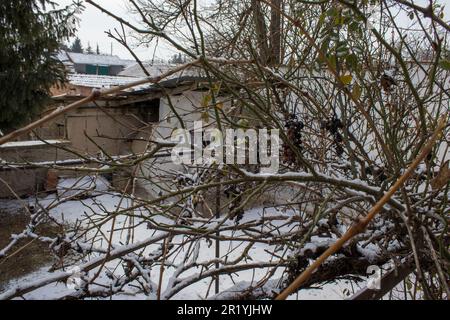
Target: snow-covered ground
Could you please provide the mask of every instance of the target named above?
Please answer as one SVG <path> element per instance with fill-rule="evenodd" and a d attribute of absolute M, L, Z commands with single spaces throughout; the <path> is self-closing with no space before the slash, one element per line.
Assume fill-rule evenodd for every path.
<path fill-rule="evenodd" d="M 110 217 L 119 210 L 125 210 L 133 205 L 132 200 L 124 198 L 119 194 L 108 191 L 108 182 L 103 179 L 86 178 L 61 180 L 58 187 L 58 193 L 39 200 L 29 198 L 28 202 L 32 204 L 38 201 L 40 206 L 48 207 L 55 203 L 60 203 L 50 210 L 51 217 L 67 225 L 67 231 L 77 226 L 77 232 L 81 232 L 94 224 L 103 223 L 101 228 L 89 230 L 85 235 L 86 240 L 95 238 L 95 245 L 106 249 L 113 221 Z M 145 240 L 162 234 L 163 232 L 149 229 L 143 217 L 151 216 L 150 212 L 139 209 L 134 211 L 133 219 L 128 215 L 119 214 L 115 221 L 112 245 L 114 247 Z M 343 299 L 360 288 L 357 284 L 343 281 L 337 283 L 324 285 L 323 288 L 302 290 L 297 294 L 290 297 L 290 299 Z M 165 269 L 162 280 L 162 296 L 169 295 L 174 279 L 179 277 L 186 281 L 201 272 L 200 265 L 178 275 L 177 268 L 191 258 L 185 259 L 184 254 L 188 250 L 181 245 L 180 252 L 169 259 L 173 266 Z M 257 282 L 267 274 L 268 268 L 257 268 L 250 270 L 238 272 L 228 275 L 220 276 L 220 290 L 226 290 L 240 283 Z M 214 285 L 211 285 L 211 278 L 207 278 L 193 284 L 173 295 L 172 299 L 205 299 L 213 295 Z M 66 283 L 53 283 L 25 295 L 26 299 L 54 299 L 64 296 L 73 292 Z M 246 212 L 241 223 L 257 221 L 263 217 L 277 216 L 284 215 L 287 219 L 299 213 L 293 211 L 280 211 L 273 208 L 267 209 L 255 208 Z M 248 259 L 240 263 L 268 263 L 273 257 L 265 250 L 275 248 L 263 243 L 253 243 L 248 252 Z M 248 243 L 232 241 L 220 241 L 220 253 L 228 253 L 228 262 L 242 255 Z M 22 278 L 12 280 L 5 288 L 9 289 L 25 283 L 46 278 L 52 274 L 46 266 Z M 198 240 L 197 245 L 198 262 L 214 260 L 215 255 L 215 244 L 206 240 Z M 127 285 L 122 293 L 116 295 L 113 299 L 154 299 L 156 296 L 146 296 L 134 287 Z M 162 241 L 145 247 L 145 255 L 162 249 Z M 112 261 L 107 263 L 105 267 L 116 274 L 121 272 L 121 266 L 116 262 Z M 159 266 L 151 270 L 150 275 L 152 283 L 159 283 L 160 271 Z M 283 227 L 284 220 L 277 220 L 263 226 L 265 228 Z M 175 246 L 184 242 L 184 235 L 176 235 L 172 242 Z M 171 221 L 166 218 L 155 216 L 153 220 L 170 225 Z M 103 272 L 95 283 L 102 283 L 107 273 Z M 272 279 L 281 278 L 281 269 L 274 274 Z M 232 236 L 235 231 L 226 231 L 227 235 Z M 73 266 L 81 265 L 84 261 L 77 261 Z M 133 225 L 132 233 L 127 227 Z M 71 201 L 60 201 L 69 197 Z M 90 274 L 95 273 L 95 268 Z"/>

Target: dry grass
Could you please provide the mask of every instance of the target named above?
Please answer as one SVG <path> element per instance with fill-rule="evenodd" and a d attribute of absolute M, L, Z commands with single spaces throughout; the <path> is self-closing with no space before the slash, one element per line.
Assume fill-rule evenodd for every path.
<path fill-rule="evenodd" d="M 11 251 L 12 257 L 0 260 L 0 292 L 5 289 L 4 287 L 9 281 L 26 275 L 40 268 L 45 265 L 49 264 L 54 260 L 51 255 L 50 251 L 47 244 L 40 243 L 39 241 L 23 240 Z M 25 214 L 24 210 L 18 209 L 19 212 L 10 213 L 0 210 L 0 248 L 4 247 L 9 243 L 11 234 L 20 233 L 25 227 L 29 221 L 29 217 Z M 55 236 L 58 232 L 60 228 L 50 225 L 45 225 L 39 228 L 39 233 L 48 236 Z M 18 249 L 19 252 L 15 253 Z"/>

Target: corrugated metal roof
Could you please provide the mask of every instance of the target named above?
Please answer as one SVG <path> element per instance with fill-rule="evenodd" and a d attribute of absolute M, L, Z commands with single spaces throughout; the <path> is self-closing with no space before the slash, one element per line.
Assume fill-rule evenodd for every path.
<path fill-rule="evenodd" d="M 103 88 L 108 88 L 116 86 L 125 85 L 135 81 L 140 80 L 138 78 L 117 76 L 90 75 L 86 74 L 69 74 L 68 77 L 69 83 L 76 86 L 80 86 L 100 89 Z"/>
<path fill-rule="evenodd" d="M 178 66 L 169 64 L 152 64 L 143 62 L 143 65 L 145 69 L 151 77 L 156 77 L 168 72 Z M 119 75 L 125 76 L 136 77 L 140 78 L 141 77 L 147 77 L 142 67 L 137 63 L 129 66 L 124 69 Z M 168 78 L 177 78 L 187 76 L 200 76 L 199 68 L 188 68 L 173 75 Z"/>
<path fill-rule="evenodd" d="M 145 79 L 145 77 L 140 78 L 119 76 L 90 75 L 86 74 L 69 74 L 68 79 L 69 83 L 75 86 L 80 86 L 99 89 L 106 88 L 111 88 L 111 87 L 124 85 L 141 80 Z M 161 91 L 161 88 L 170 89 L 202 81 L 207 81 L 207 78 L 198 76 L 178 76 L 180 77 L 171 78 L 164 80 L 157 84 L 148 83 L 131 88 L 126 91 L 133 91 L 139 94 L 154 91 Z"/>
<path fill-rule="evenodd" d="M 167 79 L 155 84 L 144 85 L 136 88 L 128 94 L 137 95 L 144 95 L 156 92 L 160 92 L 166 89 L 173 89 L 178 87 L 189 86 L 194 84 L 207 83 L 209 78 L 198 76 L 183 76 L 175 78 Z"/>
<path fill-rule="evenodd" d="M 117 66 L 125 66 L 129 64 L 129 62 L 123 60 L 117 56 L 102 55 L 90 54 L 85 54 L 69 52 L 65 53 L 72 62 L 76 64 L 90 64 L 94 65 Z M 60 56 L 63 57 L 63 55 Z"/>
<path fill-rule="evenodd" d="M 158 76 L 170 70 L 174 66 L 167 64 L 154 64 L 154 65 L 147 63 L 143 63 L 144 66 L 146 70 L 150 75 L 151 76 Z M 138 77 L 146 77 L 146 75 L 144 71 L 140 65 L 136 63 L 133 63 L 135 64 L 129 66 L 119 74 L 125 76 Z"/>

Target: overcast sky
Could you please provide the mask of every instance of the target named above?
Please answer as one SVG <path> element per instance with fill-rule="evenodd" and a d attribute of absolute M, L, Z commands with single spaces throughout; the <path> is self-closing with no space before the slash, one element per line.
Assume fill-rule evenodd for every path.
<path fill-rule="evenodd" d="M 78 35 L 82 41 L 84 47 L 86 48 L 89 41 L 94 51 L 98 43 L 101 53 L 111 53 L 111 43 L 113 46 L 113 54 L 114 54 L 126 59 L 133 59 L 129 52 L 114 40 L 109 38 L 104 32 L 121 26 L 117 21 L 102 13 L 97 9 L 91 5 L 85 4 L 86 8 L 81 17 L 81 24 L 78 33 Z M 125 17 L 132 22 L 133 18 L 127 9 L 128 0 L 96 0 L 96 2 L 119 16 Z M 168 46 L 159 44 L 156 54 L 157 58 L 169 59 L 176 52 Z M 154 53 L 154 47 L 152 48 L 136 48 L 135 52 L 141 60 L 151 60 Z M 445 9 L 445 16 L 444 20 L 448 20 L 450 16 L 450 3 L 448 3 Z M 73 2 L 71 0 L 59 0 L 56 2 L 64 6 Z M 416 0 L 415 3 L 424 6 L 428 4 L 430 0 Z M 450 0 L 439 0 L 438 2 L 442 4 Z M 409 19 L 405 19 L 404 22 L 409 25 Z"/>
<path fill-rule="evenodd" d="M 86 8 L 81 17 L 81 23 L 78 32 L 78 36 L 81 40 L 85 49 L 89 41 L 94 51 L 98 43 L 101 52 L 111 54 L 111 43 L 113 46 L 113 54 L 117 55 L 125 59 L 133 59 L 128 50 L 109 37 L 104 33 L 117 27 L 120 31 L 120 24 L 115 20 L 107 15 L 102 13 L 96 8 L 91 5 L 85 3 Z M 130 17 L 126 6 L 127 0 L 97 0 L 96 2 L 109 10 L 115 14 L 126 17 L 127 15 Z M 139 48 L 134 51 L 141 60 L 151 60 L 154 52 L 154 48 Z M 159 45 L 156 55 L 159 58 L 167 59 L 177 52 L 167 46 Z M 58 0 L 57 3 L 63 6 L 71 4 L 73 0 Z"/>

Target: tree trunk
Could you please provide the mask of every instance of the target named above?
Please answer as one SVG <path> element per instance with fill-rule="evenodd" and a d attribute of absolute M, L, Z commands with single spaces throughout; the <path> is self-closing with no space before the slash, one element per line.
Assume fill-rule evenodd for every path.
<path fill-rule="evenodd" d="M 267 37 L 267 29 L 263 12 L 262 13 L 261 3 L 257 0 L 252 0 L 252 4 L 253 12 L 255 27 L 256 37 L 258 45 L 259 56 L 259 60 L 263 65 L 267 64 L 269 57 L 269 51 Z"/>
<path fill-rule="evenodd" d="M 281 62 L 281 8 L 282 0 L 271 0 L 271 17 L 270 32 L 271 54 L 269 61 L 270 65 L 279 65 Z"/>

